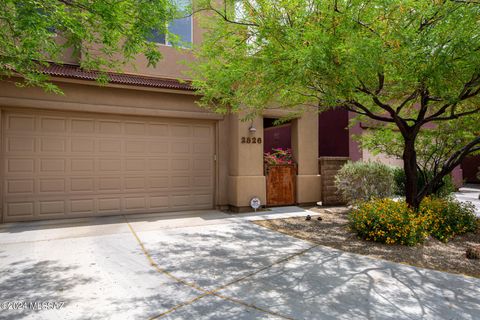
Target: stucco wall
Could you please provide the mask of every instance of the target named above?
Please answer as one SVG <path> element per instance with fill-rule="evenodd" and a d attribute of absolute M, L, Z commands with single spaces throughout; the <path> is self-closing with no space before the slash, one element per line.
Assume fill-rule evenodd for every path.
<path fill-rule="evenodd" d="M 0 108 L 20 108 L 28 110 L 27 108 L 63 111 L 75 111 L 136 116 L 144 116 L 193 119 L 197 119 L 215 124 L 216 139 L 215 200 L 216 206 L 223 206 L 228 205 L 227 187 L 228 179 L 228 170 L 230 158 L 228 146 L 230 129 L 223 116 L 209 112 L 198 107 L 195 102 L 198 97 L 190 93 L 174 92 L 164 92 L 160 90 L 142 90 L 142 88 L 132 88 L 100 86 L 94 82 L 82 83 L 57 83 L 63 91 L 63 95 L 45 93 L 41 88 L 18 88 L 12 82 L 0 81 Z M 262 168 L 261 159 L 257 167 Z"/>

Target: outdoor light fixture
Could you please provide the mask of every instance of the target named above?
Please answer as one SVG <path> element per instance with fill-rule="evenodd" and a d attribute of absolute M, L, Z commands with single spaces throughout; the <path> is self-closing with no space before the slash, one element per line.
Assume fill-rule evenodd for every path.
<path fill-rule="evenodd" d="M 257 130 L 254 126 L 252 121 L 250 128 L 249 126 L 249 131 L 251 134 L 255 134 Z"/>

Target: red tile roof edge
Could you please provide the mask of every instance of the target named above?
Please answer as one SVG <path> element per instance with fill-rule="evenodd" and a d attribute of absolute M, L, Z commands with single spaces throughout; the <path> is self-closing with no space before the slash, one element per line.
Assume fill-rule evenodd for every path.
<path fill-rule="evenodd" d="M 195 90 L 192 86 L 190 81 L 182 82 L 178 80 L 129 74 L 125 74 L 110 72 L 106 72 L 106 74 L 109 79 L 108 83 L 127 85 L 148 87 L 168 89 L 178 90 L 195 91 Z M 93 81 L 97 80 L 101 73 L 98 71 L 89 71 L 81 69 L 79 66 L 66 64 L 49 64 L 51 65 L 43 69 L 43 73 L 51 76 L 84 80 Z"/>

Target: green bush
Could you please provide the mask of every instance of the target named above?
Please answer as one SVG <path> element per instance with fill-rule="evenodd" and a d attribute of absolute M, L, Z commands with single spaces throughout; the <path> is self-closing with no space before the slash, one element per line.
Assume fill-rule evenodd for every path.
<path fill-rule="evenodd" d="M 383 199 L 375 199 L 361 204 L 350 213 L 349 218 L 351 228 L 363 239 L 389 244 L 400 244 L 412 246 L 423 241 L 428 237 L 429 233 L 428 227 L 429 227 L 428 217 L 422 215 L 418 215 L 414 210 L 410 209 L 404 201 L 397 201 L 387 198 Z"/>
<path fill-rule="evenodd" d="M 446 243 L 456 235 L 463 234 L 467 232 L 472 232 L 476 230 L 477 223 L 477 219 L 474 213 L 474 205 L 470 203 L 463 203 L 452 199 L 430 198 L 428 197 L 423 200 L 421 205 L 420 212 L 425 216 L 429 217 L 430 227 L 429 225 L 430 234 L 437 239 Z"/>
<path fill-rule="evenodd" d="M 393 194 L 394 182 L 394 177 L 392 168 L 383 164 L 375 162 L 348 162 L 338 171 L 335 177 L 335 184 L 339 192 L 347 202 L 352 203 L 369 200 L 373 198 L 379 198 L 388 197 Z"/>
<path fill-rule="evenodd" d="M 395 167 L 393 171 L 395 183 L 394 190 L 394 194 L 400 196 L 405 196 L 405 190 L 406 176 L 403 168 Z M 448 175 L 443 178 L 442 184 L 443 183 L 442 187 L 435 193 L 435 196 L 440 197 L 445 197 L 456 191 L 456 188 L 453 182 L 451 175 Z M 420 174 L 417 180 L 417 187 L 419 191 L 426 183 L 425 178 Z M 427 177 L 430 178 L 432 177 L 432 173 L 427 173 Z"/>
<path fill-rule="evenodd" d="M 405 201 L 396 201 L 388 198 L 371 200 L 361 204 L 350 212 L 349 219 L 351 228 L 361 237 L 368 240 L 389 244 L 400 244 L 412 246 L 423 241 L 430 235 L 441 241 L 446 242 L 456 235 L 476 231 L 477 221 L 474 211 L 473 205 L 446 198 L 433 198 L 427 197 L 422 202 L 418 212 L 408 207 Z"/>

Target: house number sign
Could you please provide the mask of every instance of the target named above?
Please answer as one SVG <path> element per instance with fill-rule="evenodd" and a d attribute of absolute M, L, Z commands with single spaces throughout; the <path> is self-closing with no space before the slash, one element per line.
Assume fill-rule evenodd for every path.
<path fill-rule="evenodd" d="M 241 143 L 252 144 L 261 144 L 262 142 L 262 138 L 250 137 L 241 137 Z"/>

